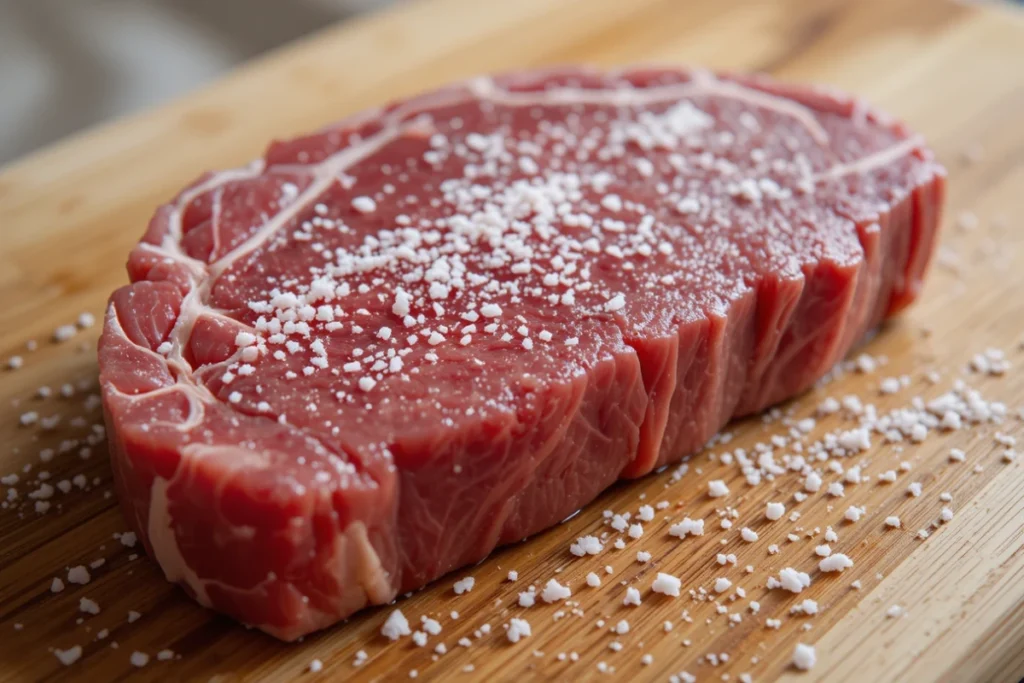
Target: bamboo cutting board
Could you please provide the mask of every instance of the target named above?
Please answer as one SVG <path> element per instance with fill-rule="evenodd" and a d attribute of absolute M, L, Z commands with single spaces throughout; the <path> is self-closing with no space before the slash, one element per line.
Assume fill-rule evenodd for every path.
<path fill-rule="evenodd" d="M 1009 8 L 964 6 L 939 0 L 685 2 L 681 0 L 426 0 L 330 30 L 251 65 L 200 93 L 47 149 L 2 171 L 0 184 L 0 361 L 23 355 L 22 369 L 0 371 L 0 475 L 19 473 L 21 499 L 0 511 L 0 680 L 54 680 L 406 680 L 413 674 L 428 680 L 665 680 L 684 669 L 702 680 L 791 677 L 802 681 L 1016 681 L 1024 673 L 1024 457 L 1004 463 L 994 432 L 1024 437 L 1017 409 L 1024 405 L 1024 225 L 1024 17 Z M 666 473 L 616 487 L 570 521 L 433 585 L 399 604 L 414 623 L 427 614 L 444 625 L 426 648 L 387 642 L 378 632 L 390 608 L 373 610 L 298 644 L 285 645 L 204 611 L 163 580 L 155 566 L 112 536 L 126 529 L 113 499 L 104 443 L 95 443 L 83 458 L 80 444 L 41 464 L 38 452 L 84 436 L 99 414 L 84 398 L 95 389 L 97 325 L 60 344 L 51 341 L 53 331 L 88 310 L 99 318 L 109 291 L 125 281 L 122 264 L 155 207 L 204 169 L 237 165 L 259 155 L 268 139 L 312 130 L 356 110 L 478 72 L 565 62 L 612 64 L 641 61 L 685 62 L 723 69 L 765 70 L 785 79 L 826 82 L 856 92 L 905 119 L 928 138 L 950 170 L 949 221 L 922 301 L 862 349 L 888 362 L 873 373 L 848 373 L 790 405 L 798 416 L 809 415 L 823 397 L 857 394 L 884 410 L 937 394 L 958 377 L 1008 405 L 1010 416 L 1003 424 L 938 435 L 902 450 L 876 445 L 867 455 L 869 475 L 911 463 L 894 484 L 849 485 L 844 499 L 817 494 L 798 504 L 799 477 L 787 475 L 753 489 L 707 452 L 694 457 L 679 482 Z M 641 502 L 670 501 L 641 540 L 582 561 L 566 550 L 575 537 L 601 530 L 601 510 L 636 511 Z M 828 524 L 840 534 L 833 547 L 857 563 L 841 575 L 813 572 L 814 584 L 798 597 L 765 589 L 766 578 L 787 565 L 810 571 L 817 563 L 814 548 Z M 745 589 L 747 598 L 723 604 L 742 619 L 732 625 L 711 603 L 651 595 L 648 586 L 658 570 L 682 577 L 685 589 L 709 588 L 720 575 Z M 515 608 L 517 592 L 554 577 L 571 586 L 582 617 L 559 605 Z M 45 469 L 53 482 L 84 475 L 42 515 L 25 496 Z M 721 531 L 706 482 L 725 477 L 739 518 L 731 532 Z M 999 378 L 965 371 L 973 355 L 987 348 L 1002 349 L 1013 367 Z M 668 538 L 663 519 L 685 515 L 708 519 L 708 534 L 682 543 Z M 751 447 L 780 428 L 755 418 L 729 427 L 735 446 Z M 51 578 L 101 559 L 89 583 L 50 593 Z M 818 664 L 804 675 L 788 666 L 796 642 L 817 644 Z M 534 634 L 514 646 L 500 628 L 512 615 L 528 618 Z M 782 499 L 800 520 L 765 521 L 765 501 Z M 25 411 L 64 415 L 52 429 L 18 424 Z M 890 397 L 878 393 L 883 376 L 909 375 L 911 385 Z M 82 660 L 66 669 L 49 650 L 82 645 Z M 789 607 L 808 596 L 819 602 L 818 616 L 789 617 Z M 622 607 L 622 582 L 642 588 L 642 607 Z M 477 579 L 473 592 L 455 597 L 451 582 L 466 575 Z M 842 522 L 843 512 L 852 504 L 868 508 L 861 522 Z M 601 571 L 605 585 L 596 591 L 583 584 L 587 571 Z M 748 545 L 737 540 L 740 526 L 755 528 L 761 540 Z M 739 567 L 719 567 L 716 552 L 736 553 Z M 944 504 L 956 511 L 952 521 L 932 529 Z M 83 596 L 99 603 L 97 616 L 78 612 Z M 620 618 L 631 622 L 628 635 L 608 633 Z M 950 447 L 966 451 L 966 463 L 949 463 Z M 151 655 L 143 669 L 130 664 L 135 651 Z M 905 494 L 910 481 L 924 484 L 920 499 Z M 902 529 L 885 529 L 886 515 L 900 515 Z M 55 388 L 51 398 L 32 397 L 42 384 Z M 907 609 L 903 618 L 885 617 L 894 604 Z M 70 381 L 75 396 L 63 398 L 56 389 Z M 323 661 L 322 674 L 306 672 L 314 658 Z M 650 563 L 636 563 L 636 550 L 651 552 Z M 163 648 L 176 653 L 171 661 L 155 661 Z M 432 658 L 435 644 L 444 642 L 449 653 Z M 941 374 L 935 387 L 923 378 L 932 370 Z M 921 527 L 933 530 L 927 541 L 914 536 Z M 765 628 L 769 618 L 782 619 L 779 630 Z M 359 649 L 368 660 L 353 667 Z"/>

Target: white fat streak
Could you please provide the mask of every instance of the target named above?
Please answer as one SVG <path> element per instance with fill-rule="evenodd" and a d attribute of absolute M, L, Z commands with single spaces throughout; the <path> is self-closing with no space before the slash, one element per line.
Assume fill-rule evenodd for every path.
<path fill-rule="evenodd" d="M 179 245 L 175 244 L 174 248 L 169 249 L 166 237 L 165 241 L 159 246 L 144 242 L 139 242 L 134 248 L 152 252 L 161 258 L 175 262 L 186 267 L 193 280 L 203 277 L 206 272 L 206 264 L 185 254 L 181 249 Z"/>
<path fill-rule="evenodd" d="M 221 242 L 220 219 L 223 212 L 223 186 L 216 188 L 213 194 L 213 201 L 211 209 L 211 229 L 212 235 L 211 254 L 219 253 Z"/>
<path fill-rule="evenodd" d="M 192 444 L 182 449 L 181 459 L 171 480 L 155 477 L 151 487 L 149 513 L 148 536 L 156 560 L 168 581 L 185 584 L 193 590 L 199 603 L 206 607 L 211 607 L 207 586 L 215 585 L 226 590 L 238 589 L 215 579 L 202 579 L 188 565 L 182 555 L 178 545 L 169 506 L 168 489 L 188 468 L 190 463 L 198 459 L 217 460 L 225 466 L 225 472 L 213 495 L 220 497 L 223 488 L 232 478 L 226 474 L 233 469 L 260 467 L 265 468 L 269 465 L 269 460 L 264 454 L 231 446 Z M 250 526 L 231 527 L 237 538 L 251 538 L 253 531 Z M 259 590 L 268 579 L 248 590 L 253 591 Z"/>
<path fill-rule="evenodd" d="M 183 360 L 182 351 L 190 336 L 195 323 L 201 314 L 217 315 L 216 311 L 205 303 L 216 279 L 239 259 L 252 252 L 270 239 L 282 226 L 316 201 L 345 170 L 407 132 L 423 131 L 430 121 L 422 115 L 407 121 L 400 120 L 412 110 L 409 103 L 388 115 L 389 124 L 376 134 L 353 146 L 345 148 L 314 166 L 301 166 L 302 171 L 313 173 L 315 180 L 290 204 L 276 214 L 245 241 L 209 266 L 206 277 L 195 284 L 183 299 L 177 319 L 168 340 L 172 346 L 166 360 L 191 381 L 190 366 Z M 161 252 L 186 265 L 195 273 L 197 261 L 181 252 L 180 244 L 167 245 L 168 238 L 172 237 L 181 242 L 183 208 L 199 194 L 219 188 L 224 183 L 257 175 L 264 168 L 261 161 L 244 168 L 215 173 L 209 180 L 181 196 L 169 220 L 170 226 Z"/>
<path fill-rule="evenodd" d="M 206 272 L 206 264 L 186 254 L 181 247 L 183 232 L 182 218 L 184 209 L 195 199 L 206 192 L 220 188 L 230 182 L 257 178 L 264 171 L 264 163 L 261 158 L 244 167 L 215 172 L 205 181 L 183 192 L 174 204 L 168 220 L 168 228 L 159 247 L 146 243 L 140 243 L 140 247 L 154 251 L 184 265 L 195 275 Z"/>
<path fill-rule="evenodd" d="M 861 174 L 869 172 L 877 168 L 883 167 L 923 146 L 925 140 L 920 136 L 913 136 L 891 146 L 868 155 L 853 162 L 839 164 L 811 178 L 814 183 L 824 180 L 833 180 L 853 174 Z"/>
<path fill-rule="evenodd" d="M 307 172 L 312 172 L 315 179 L 293 202 L 276 214 L 244 242 L 212 264 L 210 268 L 210 280 L 214 280 L 234 264 L 238 259 L 255 250 L 271 238 L 282 226 L 316 201 L 345 170 L 367 157 L 408 131 L 423 127 L 427 120 L 419 117 L 407 122 L 395 123 L 396 112 L 387 118 L 392 121 L 376 134 L 354 145 L 345 148 L 316 165 L 304 167 Z"/>
<path fill-rule="evenodd" d="M 191 588 L 200 604 L 208 608 L 212 606 L 204 583 L 186 563 L 179 549 L 170 513 L 167 492 L 171 482 L 160 477 L 155 477 L 151 489 L 148 536 L 156 561 L 163 571 L 167 580 L 176 583 L 183 583 Z"/>
<path fill-rule="evenodd" d="M 183 432 L 187 432 L 199 426 L 205 417 L 205 405 L 198 393 L 195 386 L 179 381 L 178 383 L 140 394 L 128 394 L 121 391 L 111 384 L 107 390 L 116 395 L 121 399 L 127 402 L 137 402 L 159 396 L 174 393 L 180 393 L 185 396 L 189 404 L 189 412 L 184 421 L 172 423 L 161 420 L 153 420 L 147 423 L 151 426 L 167 426 Z"/>
<path fill-rule="evenodd" d="M 146 347 L 135 343 L 127 337 L 113 303 L 108 306 L 106 322 L 112 333 L 119 336 L 127 343 L 132 345 L 139 351 L 154 358 L 174 371 L 172 375 L 175 379 L 175 384 L 162 387 L 146 393 L 135 395 L 125 394 L 112 385 L 107 388 L 127 400 L 136 401 L 174 391 L 184 391 L 190 403 L 190 412 L 185 424 L 189 430 L 201 421 L 205 410 L 201 404 L 205 401 L 212 401 L 216 400 L 208 388 L 194 381 L 189 364 L 185 362 L 181 354 L 181 349 L 188 336 L 175 337 L 181 318 L 180 314 L 169 339 L 172 344 L 172 351 L 165 357 Z"/>
<path fill-rule="evenodd" d="M 691 80 L 684 83 L 643 88 L 587 89 L 566 87 L 547 89 L 535 92 L 511 92 L 499 89 L 491 78 L 478 78 L 467 82 L 467 87 L 476 97 L 507 106 L 528 106 L 574 104 L 604 104 L 616 106 L 641 105 L 681 99 L 698 95 L 709 95 L 737 100 L 791 117 L 807 129 L 816 142 L 827 145 L 829 137 L 812 110 L 796 101 L 751 88 L 734 82 L 716 79 L 710 72 L 700 70 L 691 72 Z"/>

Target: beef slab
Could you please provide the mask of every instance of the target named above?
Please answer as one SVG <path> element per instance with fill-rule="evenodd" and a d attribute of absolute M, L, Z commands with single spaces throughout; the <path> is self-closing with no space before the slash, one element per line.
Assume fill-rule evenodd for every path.
<path fill-rule="evenodd" d="M 205 175 L 157 212 L 127 264 L 132 283 L 112 295 L 100 347 L 101 376 L 116 485 L 127 519 L 170 580 L 181 583 L 199 602 L 288 641 L 333 623 L 368 605 L 380 604 L 564 519 L 621 477 L 638 477 L 695 452 L 733 416 L 749 414 L 807 389 L 869 331 L 916 297 L 935 241 L 945 175 L 917 135 L 858 100 L 827 90 L 696 71 L 636 69 L 611 72 L 565 69 L 473 80 L 351 118 L 321 133 L 271 145 L 263 158 L 244 168 Z"/>

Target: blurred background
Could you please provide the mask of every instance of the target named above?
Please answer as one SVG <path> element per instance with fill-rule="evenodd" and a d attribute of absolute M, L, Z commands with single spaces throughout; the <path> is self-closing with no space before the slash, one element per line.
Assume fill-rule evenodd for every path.
<path fill-rule="evenodd" d="M 0 0 L 0 165 L 6 164 L 36 149 L 88 127 L 161 102 L 208 83 L 238 64 L 325 26 L 405 0 Z M 955 2 L 985 2 L 991 0 L 951 0 Z M 479 0 L 483 2 L 512 2 L 516 0 Z M 1023 5 L 1024 0 L 1008 0 Z"/>
<path fill-rule="evenodd" d="M 238 63 L 332 23 L 392 4 L 400 0 L 0 0 L 0 165 L 91 125 L 152 105 L 207 83 Z"/>

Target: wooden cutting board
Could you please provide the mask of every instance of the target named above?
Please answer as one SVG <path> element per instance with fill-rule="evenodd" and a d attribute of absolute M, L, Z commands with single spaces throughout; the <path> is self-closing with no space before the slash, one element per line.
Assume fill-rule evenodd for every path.
<path fill-rule="evenodd" d="M 444 629 L 426 648 L 389 643 L 377 633 L 389 609 L 372 610 L 302 643 L 285 645 L 203 610 L 163 580 L 154 565 L 112 537 L 125 527 L 113 498 L 104 444 L 68 447 L 43 465 L 38 452 L 84 436 L 100 414 L 82 399 L 95 389 L 97 325 L 60 344 L 52 341 L 53 330 L 87 311 L 99 317 L 109 292 L 125 280 L 122 264 L 155 207 L 204 169 L 237 165 L 259 155 L 269 138 L 308 131 L 362 108 L 474 73 L 551 63 L 664 61 L 771 72 L 782 78 L 830 83 L 863 95 L 908 121 L 927 136 L 950 170 L 949 224 L 922 301 L 863 348 L 889 361 L 871 374 L 848 373 L 791 405 L 799 416 L 810 414 L 822 397 L 857 394 L 884 410 L 939 393 L 958 377 L 1007 404 L 1013 417 L 1024 402 L 1024 224 L 1024 17 L 1009 8 L 965 6 L 938 0 L 742 0 L 711 2 L 672 0 L 426 0 L 329 30 L 240 70 L 211 87 L 157 110 L 111 124 L 39 152 L 0 173 L 0 362 L 21 354 L 24 368 L 0 372 L 0 475 L 18 472 L 21 499 L 0 511 L 0 676 L 1 680 L 315 680 L 305 669 L 316 657 L 330 679 L 421 680 L 661 679 L 685 670 L 704 680 L 789 677 L 803 681 L 1016 681 L 1024 672 L 1024 457 L 1003 463 L 994 432 L 1024 436 L 1021 420 L 929 438 L 921 445 L 877 446 L 867 455 L 869 475 L 910 463 L 895 483 L 850 485 L 842 500 L 818 494 L 799 504 L 792 497 L 802 484 L 794 474 L 752 489 L 710 454 L 696 455 L 678 483 L 666 473 L 618 486 L 567 523 L 443 580 L 399 604 L 406 615 L 437 617 Z M 601 510 L 636 511 L 641 502 L 670 501 L 642 540 L 582 561 L 567 553 L 572 539 L 601 529 Z M 816 568 L 815 548 L 828 524 L 840 534 L 833 546 L 857 563 L 841 575 L 822 575 L 800 596 L 765 589 L 766 578 L 783 567 Z M 742 618 L 734 625 L 709 602 L 653 596 L 648 589 L 657 570 L 683 577 L 685 589 L 708 588 L 725 575 L 748 596 L 724 605 Z M 556 576 L 571 586 L 583 617 L 562 606 L 513 607 L 518 591 Z M 85 489 L 55 494 L 49 512 L 37 515 L 26 496 L 44 469 L 54 482 L 83 474 Z M 726 478 L 739 516 L 732 531 L 722 531 L 706 486 L 711 478 Z M 989 347 L 1004 350 L 1013 366 L 1003 377 L 980 376 L 964 370 L 973 355 Z M 707 518 L 709 533 L 681 544 L 667 536 L 662 518 Z M 730 427 L 736 445 L 749 448 L 780 428 L 755 418 Z M 51 593 L 51 578 L 100 559 L 89 584 Z M 788 667 L 796 642 L 817 644 L 818 664 L 809 674 Z M 534 635 L 511 646 L 500 628 L 512 616 L 526 616 Z M 765 501 L 783 499 L 800 520 L 765 521 Z M 53 429 L 18 425 L 25 411 L 65 416 Z M 891 397 L 879 394 L 881 378 L 907 374 L 912 384 Z M 66 670 L 49 650 L 82 645 L 82 660 Z M 32 398 L 38 387 L 69 383 L 75 397 Z M 807 596 L 821 608 L 815 617 L 789 617 L 790 607 Z M 915 534 L 936 520 L 945 504 L 956 516 L 922 541 Z M 643 589 L 642 607 L 623 608 L 623 581 Z M 609 564 L 601 590 L 587 589 L 582 577 Z M 464 575 L 477 579 L 473 592 L 455 597 L 451 583 Z M 855 524 L 841 521 L 847 506 L 866 505 L 867 516 Z M 736 553 L 739 567 L 718 567 L 714 557 L 716 552 Z M 608 627 L 622 618 L 631 622 L 628 635 L 609 634 Z M 97 616 L 78 612 L 83 596 L 100 604 Z M 737 540 L 741 525 L 760 533 L 757 544 Z M 154 659 L 142 669 L 129 663 L 135 650 Z M 966 451 L 966 463 L 949 463 L 950 447 Z M 902 529 L 886 530 L 885 516 L 900 515 Z M 906 495 L 911 481 L 924 484 L 920 499 Z M 885 617 L 894 604 L 907 609 L 903 618 Z M 177 653 L 172 661 L 154 661 L 163 648 Z M 933 369 L 942 375 L 936 387 L 923 379 Z M 637 563 L 636 550 L 651 552 L 650 563 Z M 352 666 L 358 649 L 368 654 L 362 667 Z M 765 628 L 769 618 L 782 619 L 779 630 Z M 432 658 L 437 642 L 450 652 Z"/>

